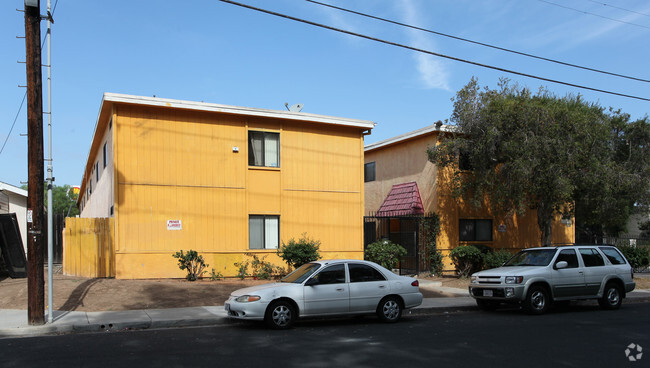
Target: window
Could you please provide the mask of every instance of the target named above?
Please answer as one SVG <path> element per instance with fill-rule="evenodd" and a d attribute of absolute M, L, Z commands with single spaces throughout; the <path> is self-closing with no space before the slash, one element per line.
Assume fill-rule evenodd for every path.
<path fill-rule="evenodd" d="M 592 248 L 580 248 L 579 251 L 582 257 L 584 263 L 586 267 L 604 266 L 604 260 L 600 254 L 596 250 Z"/>
<path fill-rule="evenodd" d="M 107 166 L 107 143 L 104 143 L 103 148 L 103 168 L 106 168 Z"/>
<path fill-rule="evenodd" d="M 492 241 L 492 220 L 482 219 L 459 219 L 459 237 L 460 241 Z"/>
<path fill-rule="evenodd" d="M 613 265 L 623 264 L 627 264 L 625 260 L 622 256 L 617 249 L 614 248 L 600 247 L 600 249 L 605 255 Z"/>
<path fill-rule="evenodd" d="M 386 280 L 384 276 L 378 271 L 374 268 L 370 266 L 361 264 L 350 264 L 348 265 L 350 276 L 350 282 L 363 282 L 382 281 Z"/>
<path fill-rule="evenodd" d="M 338 265 L 334 265 L 326 268 L 315 276 L 314 275 L 314 279 L 318 280 L 318 284 L 332 284 L 345 283 L 345 271 L 344 264 L 340 264 Z"/>
<path fill-rule="evenodd" d="M 249 157 L 249 166 L 275 167 L 280 167 L 280 137 L 279 133 L 275 133 L 254 131 L 249 131 L 248 139 Z"/>
<path fill-rule="evenodd" d="M 364 168 L 364 182 L 371 182 L 376 180 L 375 177 L 375 173 L 376 163 L 374 162 L 368 162 L 370 163 L 365 163 Z"/>
<path fill-rule="evenodd" d="M 99 179 L 99 162 L 96 162 L 95 167 L 96 180 L 98 183 Z"/>
<path fill-rule="evenodd" d="M 249 249 L 277 249 L 279 244 L 279 216 L 249 215 Z"/>
<path fill-rule="evenodd" d="M 566 268 L 577 268 L 578 266 L 578 261 L 576 252 L 572 249 L 566 249 L 561 251 L 556 260 L 556 262 L 566 261 L 568 265 Z"/>

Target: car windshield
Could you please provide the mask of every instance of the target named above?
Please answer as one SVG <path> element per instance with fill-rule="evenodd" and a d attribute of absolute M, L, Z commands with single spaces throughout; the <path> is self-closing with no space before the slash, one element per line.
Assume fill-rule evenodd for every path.
<path fill-rule="evenodd" d="M 541 249 L 539 250 L 525 250 L 518 253 L 505 263 L 503 267 L 514 266 L 547 266 L 551 261 L 553 257 L 557 250 L 555 249 Z"/>
<path fill-rule="evenodd" d="M 295 270 L 291 273 L 280 280 L 280 282 L 287 283 L 302 283 L 320 268 L 320 264 L 314 263 L 307 263 Z"/>

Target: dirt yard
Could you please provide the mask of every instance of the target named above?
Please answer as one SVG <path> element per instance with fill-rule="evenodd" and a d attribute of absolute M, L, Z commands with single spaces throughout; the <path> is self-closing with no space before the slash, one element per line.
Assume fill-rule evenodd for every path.
<path fill-rule="evenodd" d="M 181 279 L 125 280 L 84 278 L 59 275 L 54 274 L 54 310 L 79 311 L 113 311 L 137 309 L 155 309 L 188 307 L 222 305 L 232 291 L 241 288 L 266 283 L 272 281 L 245 279 L 247 280 L 232 279 L 213 281 L 207 279 L 191 282 Z M 0 309 L 27 309 L 27 279 L 11 279 L 5 274 L 0 274 Z M 428 280 L 441 282 L 442 286 L 467 290 L 469 280 L 452 277 L 425 277 Z M 452 297 L 456 295 L 421 287 L 421 291 L 425 298 L 440 297 Z M 638 289 L 650 289 L 650 278 L 635 277 Z M 45 303 L 47 303 L 47 284 L 45 290 Z"/>
<path fill-rule="evenodd" d="M 79 311 L 112 311 L 138 309 L 155 309 L 188 307 L 222 305 L 229 296 L 231 292 L 240 288 L 267 283 L 273 281 L 245 279 L 247 280 L 232 279 L 213 281 L 207 279 L 191 282 L 181 279 L 126 280 L 85 278 L 59 275 L 54 275 L 54 310 Z M 0 309 L 27 309 L 27 279 L 12 279 L 4 275 L 0 275 Z M 452 278 L 443 280 L 443 286 L 466 288 L 468 282 Z M 445 297 L 454 296 L 421 288 L 425 297 Z M 45 303 L 47 303 L 47 281 L 45 291 Z"/>

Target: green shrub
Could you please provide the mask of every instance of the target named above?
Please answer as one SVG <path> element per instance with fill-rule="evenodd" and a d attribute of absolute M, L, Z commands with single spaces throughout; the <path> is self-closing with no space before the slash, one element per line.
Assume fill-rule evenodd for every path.
<path fill-rule="evenodd" d="M 265 260 L 267 255 L 263 256 L 260 260 L 255 254 L 246 254 L 254 258 L 251 262 L 252 270 L 253 268 L 252 274 L 253 278 L 257 279 L 266 280 L 273 278 L 273 277 L 281 275 L 284 271 L 283 267 L 276 266 Z"/>
<path fill-rule="evenodd" d="M 201 275 L 207 271 L 203 270 L 208 266 L 204 261 L 203 256 L 198 255 L 198 252 L 193 250 L 188 250 L 186 254 L 182 250 L 172 255 L 173 257 L 178 259 L 178 265 L 181 270 L 186 270 L 187 274 L 186 279 L 189 281 L 196 281 Z"/>
<path fill-rule="evenodd" d="M 365 251 L 365 259 L 376 263 L 390 270 L 394 269 L 401 257 L 406 255 L 407 251 L 401 245 L 394 243 L 389 240 L 382 240 L 375 242 L 368 245 Z"/>
<path fill-rule="evenodd" d="M 301 238 L 297 241 L 292 237 L 287 244 L 283 242 L 277 251 L 277 255 L 287 263 L 290 269 L 292 268 L 296 269 L 304 264 L 317 260 L 321 258 L 319 253 L 320 241 L 309 238 L 304 232 Z"/>
<path fill-rule="evenodd" d="M 479 271 L 482 267 L 484 260 L 484 255 L 478 248 L 472 245 L 465 246 L 459 246 L 453 249 L 450 253 L 451 259 L 456 268 L 458 275 L 462 277 L 468 277 L 473 273 Z"/>
<path fill-rule="evenodd" d="M 210 276 L 210 280 L 212 281 L 223 280 L 224 278 L 223 274 L 220 272 L 215 272 L 215 270 L 216 269 L 212 268 Z"/>
<path fill-rule="evenodd" d="M 650 248 L 641 246 L 620 246 L 619 249 L 627 259 L 631 266 L 635 271 L 639 271 L 647 268 L 650 264 Z"/>
<path fill-rule="evenodd" d="M 436 250 L 430 254 L 431 268 L 431 273 L 434 275 L 438 276 L 442 276 L 442 274 L 444 267 L 443 261 L 444 257 L 440 251 Z"/>
<path fill-rule="evenodd" d="M 255 279 L 267 280 L 282 275 L 284 271 L 283 267 L 276 266 L 264 259 L 268 256 L 266 254 L 260 258 L 255 254 L 247 253 L 244 255 L 253 259 L 246 259 L 241 262 L 234 263 L 234 265 L 238 270 L 237 277 L 243 280 L 250 275 Z M 249 266 L 253 270 L 249 274 Z"/>
<path fill-rule="evenodd" d="M 249 263 L 250 263 L 247 259 L 241 262 L 235 262 L 234 265 L 238 270 L 236 277 L 240 278 L 242 280 L 246 278 L 248 276 L 250 276 L 248 272 Z"/>
<path fill-rule="evenodd" d="M 501 267 L 502 265 L 512 257 L 512 253 L 506 250 L 501 249 L 496 251 L 490 252 L 484 255 L 484 269 L 488 269 Z"/>

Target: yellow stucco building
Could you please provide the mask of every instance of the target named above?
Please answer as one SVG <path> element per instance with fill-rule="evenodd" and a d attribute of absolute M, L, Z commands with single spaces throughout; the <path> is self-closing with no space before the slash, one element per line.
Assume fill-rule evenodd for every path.
<path fill-rule="evenodd" d="M 103 98 L 84 174 L 78 203 L 82 217 L 114 217 L 112 251 L 116 278 L 163 278 L 184 276 L 172 254 L 180 250 L 194 249 L 203 255 L 210 268 L 228 277 L 236 274 L 234 263 L 245 259 L 245 253 L 255 253 L 278 265 L 286 266 L 276 255 L 276 248 L 291 238 L 299 239 L 303 233 L 321 242 L 322 258 L 363 258 L 364 166 L 364 138 L 374 126 L 373 122 L 296 112 L 268 110 L 148 97 L 106 93 Z"/>
<path fill-rule="evenodd" d="M 540 233 L 537 223 L 536 211 L 530 211 L 523 216 L 495 214 L 489 208 L 477 209 L 452 197 L 446 185 L 448 171 L 438 170 L 435 164 L 429 162 L 426 153 L 428 148 L 436 145 L 440 134 L 450 133 L 453 127 L 438 123 L 427 127 L 392 138 L 365 146 L 365 215 L 374 214 L 381 210 L 380 216 L 415 215 L 434 212 L 440 216 L 441 224 L 441 232 L 437 240 L 437 247 L 446 256 L 450 250 L 460 245 L 475 244 L 487 245 L 493 249 L 507 249 L 513 251 L 529 247 L 540 246 Z M 552 242 L 558 244 L 574 243 L 575 239 L 574 221 L 563 220 L 558 216 L 552 226 Z M 397 190 L 403 192 L 408 189 L 408 199 L 401 201 L 401 207 L 385 206 Z M 391 232 L 400 232 L 398 221 L 391 221 Z M 453 268 L 449 258 L 445 257 L 445 269 L 452 272 Z M 402 211 L 391 211 L 391 207 Z"/>

